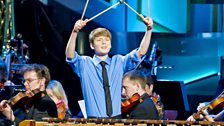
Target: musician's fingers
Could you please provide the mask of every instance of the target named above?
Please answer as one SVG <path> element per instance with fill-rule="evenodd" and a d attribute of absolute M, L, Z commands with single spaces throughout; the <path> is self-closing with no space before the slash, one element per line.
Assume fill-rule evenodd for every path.
<path fill-rule="evenodd" d="M 187 120 L 188 121 L 194 121 L 196 120 L 192 117 L 194 116 L 190 116 Z"/>
<path fill-rule="evenodd" d="M 202 106 L 198 106 L 197 109 L 198 111 L 202 109 L 203 107 Z"/>
<path fill-rule="evenodd" d="M 7 100 L 2 100 L 0 103 L 0 107 L 4 107 L 4 106 L 7 102 Z"/>
<path fill-rule="evenodd" d="M 208 115 L 208 113 L 207 109 L 203 109 L 202 112 L 204 115 Z"/>
<path fill-rule="evenodd" d="M 86 24 L 88 20 L 88 19 L 83 20 L 85 21 L 81 20 L 78 20 L 75 24 L 73 30 L 75 32 L 79 32 Z"/>
<path fill-rule="evenodd" d="M 151 30 L 153 25 L 153 20 L 151 18 L 147 17 L 146 18 L 142 18 L 143 21 L 147 27 L 147 30 Z"/>
<path fill-rule="evenodd" d="M 3 109 L 2 114 L 4 114 L 6 118 L 12 121 L 14 121 L 15 117 L 11 108 L 8 104 L 7 104 L 5 108 Z"/>
<path fill-rule="evenodd" d="M 199 106 L 205 106 L 205 103 L 199 103 Z"/>
<path fill-rule="evenodd" d="M 148 26 L 152 26 L 153 25 L 153 21 L 152 18 L 146 17 L 147 18 L 143 18 L 145 19 L 143 20 L 146 25 Z"/>
<path fill-rule="evenodd" d="M 0 112 L 2 112 L 6 110 L 10 107 L 7 103 L 7 100 L 2 100 L 0 104 Z"/>
<path fill-rule="evenodd" d="M 198 107 L 197 106 L 197 110 L 201 110 L 205 105 L 204 103 L 200 103 Z"/>
<path fill-rule="evenodd" d="M 89 20 L 90 19 L 85 19 L 84 21 L 86 24 Z"/>
<path fill-rule="evenodd" d="M 152 18 L 149 18 L 149 26 L 153 26 L 153 22 Z"/>

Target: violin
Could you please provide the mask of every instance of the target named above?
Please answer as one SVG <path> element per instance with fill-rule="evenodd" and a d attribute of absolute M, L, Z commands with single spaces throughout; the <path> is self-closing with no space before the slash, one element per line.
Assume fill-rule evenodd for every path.
<path fill-rule="evenodd" d="M 201 108 L 198 112 L 193 114 L 193 118 L 197 120 L 198 119 L 200 119 L 200 114 L 202 114 L 202 112 L 205 108 L 206 110 L 207 108 L 208 112 L 216 112 L 220 110 L 224 107 L 224 96 L 220 97 L 214 100 L 207 105 Z"/>
<path fill-rule="evenodd" d="M 160 101 L 160 96 L 154 92 L 153 93 L 151 97 L 151 98 L 155 104 L 158 104 L 156 103 Z"/>
<path fill-rule="evenodd" d="M 26 92 L 20 92 L 16 95 L 10 99 L 5 103 L 9 104 L 12 108 L 13 107 L 19 104 L 20 103 L 25 104 L 29 101 L 31 101 L 31 99 L 29 98 L 31 98 L 37 94 L 38 94 L 42 91 L 38 90 L 40 89 L 36 89 L 28 93 Z"/>
<path fill-rule="evenodd" d="M 137 93 L 135 93 L 132 97 L 126 100 L 121 102 L 121 111 L 125 113 L 127 112 L 135 106 L 140 103 L 140 95 Z"/>
<path fill-rule="evenodd" d="M 58 118 L 63 119 L 64 119 L 64 118 L 66 114 L 66 108 L 67 110 L 65 102 L 62 100 L 60 102 L 56 104 L 57 108 L 58 116 Z"/>
<path fill-rule="evenodd" d="M 160 103 L 161 105 L 160 100 L 160 96 L 155 93 L 154 92 L 152 96 L 151 97 L 151 98 L 155 105 L 157 109 L 157 111 L 160 107 Z"/>

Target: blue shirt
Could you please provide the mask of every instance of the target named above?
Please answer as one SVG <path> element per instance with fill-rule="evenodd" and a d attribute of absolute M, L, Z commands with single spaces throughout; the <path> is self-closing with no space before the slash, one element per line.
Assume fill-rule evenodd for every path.
<path fill-rule="evenodd" d="M 75 56 L 70 60 L 66 59 L 66 60 L 73 69 L 76 74 L 80 77 L 80 81 L 85 102 L 87 115 L 89 117 L 108 117 L 106 113 L 106 110 L 105 95 L 103 86 L 102 69 L 101 65 L 99 64 L 101 61 L 98 57 L 94 55 L 94 57 L 92 58 L 88 56 L 81 56 L 76 52 L 75 51 Z M 111 98 L 112 102 L 113 112 L 112 116 L 116 116 L 120 114 L 121 114 L 121 100 L 122 84 L 122 80 L 123 74 L 129 70 L 133 69 L 140 60 L 140 56 L 139 58 L 135 50 L 132 51 L 124 56 L 120 55 L 115 55 L 111 58 L 108 57 L 105 62 L 106 62 L 106 67 L 108 74 L 110 88 Z"/>

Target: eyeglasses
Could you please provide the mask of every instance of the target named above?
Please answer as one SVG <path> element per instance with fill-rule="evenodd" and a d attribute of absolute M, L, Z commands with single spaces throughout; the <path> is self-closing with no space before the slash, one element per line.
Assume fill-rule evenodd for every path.
<path fill-rule="evenodd" d="M 24 85 L 26 81 L 28 84 L 29 84 L 36 80 L 40 79 L 38 78 L 34 79 L 30 79 L 24 80 L 22 82 Z"/>

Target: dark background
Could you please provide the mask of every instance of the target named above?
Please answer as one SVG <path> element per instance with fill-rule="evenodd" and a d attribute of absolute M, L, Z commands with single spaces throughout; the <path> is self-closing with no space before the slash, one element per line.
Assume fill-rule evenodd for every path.
<path fill-rule="evenodd" d="M 65 49 L 68 39 L 70 32 L 61 33 L 57 30 L 57 26 L 54 21 L 54 17 L 51 17 L 51 14 L 54 8 L 45 6 L 41 3 L 36 0 L 15 0 L 15 23 L 16 33 L 19 33 L 23 35 L 23 39 L 25 43 L 29 46 L 30 59 L 29 63 L 36 63 L 45 64 L 50 70 L 51 75 L 52 79 L 58 80 L 62 83 L 68 97 L 69 103 L 70 108 L 73 114 L 77 114 L 79 111 L 79 107 L 76 101 L 83 99 L 78 77 L 72 70 L 69 65 L 65 61 Z"/>

